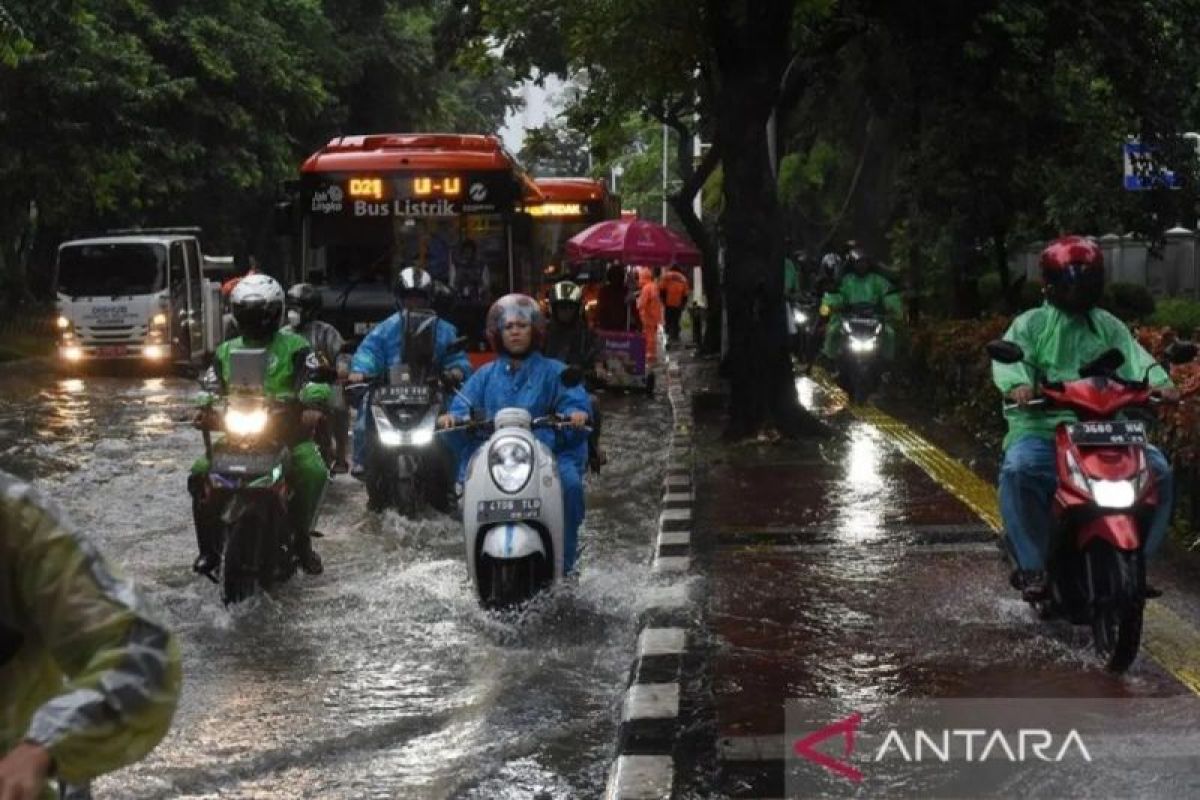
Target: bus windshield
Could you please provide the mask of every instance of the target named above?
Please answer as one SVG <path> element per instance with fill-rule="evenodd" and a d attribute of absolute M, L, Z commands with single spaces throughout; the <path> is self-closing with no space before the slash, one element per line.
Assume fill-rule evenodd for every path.
<path fill-rule="evenodd" d="M 58 265 L 57 291 L 70 297 L 139 295 L 157 293 L 165 288 L 166 249 L 162 245 L 147 243 L 106 243 L 68 246 L 59 250 Z"/>

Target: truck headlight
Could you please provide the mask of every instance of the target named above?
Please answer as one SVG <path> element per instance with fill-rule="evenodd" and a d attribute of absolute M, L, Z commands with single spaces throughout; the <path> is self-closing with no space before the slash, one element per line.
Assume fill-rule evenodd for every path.
<path fill-rule="evenodd" d="M 167 317 L 165 313 L 158 312 L 151 318 L 151 327 L 165 327 L 167 324 Z"/>
<path fill-rule="evenodd" d="M 266 427 L 268 419 L 268 414 L 265 408 L 259 407 L 247 410 L 231 408 L 227 410 L 224 417 L 225 427 L 231 434 L 242 436 L 250 436 L 262 433 Z"/>
<path fill-rule="evenodd" d="M 157 344 L 151 344 L 144 346 L 142 353 L 145 358 L 151 360 L 157 360 L 164 357 L 164 350 L 162 346 Z"/>
<path fill-rule="evenodd" d="M 71 345 L 62 348 L 61 353 L 63 358 L 68 361 L 80 361 L 83 357 L 84 353 L 82 347 Z"/>
<path fill-rule="evenodd" d="M 61 315 L 56 318 L 56 325 L 59 330 L 64 331 L 71 327 L 71 321 L 66 317 Z"/>
<path fill-rule="evenodd" d="M 533 461 L 533 452 L 531 447 L 525 440 L 515 437 L 506 437 L 498 440 L 493 444 L 488 453 L 490 473 L 496 486 L 506 493 L 514 494 L 521 491 L 527 483 L 532 473 Z"/>

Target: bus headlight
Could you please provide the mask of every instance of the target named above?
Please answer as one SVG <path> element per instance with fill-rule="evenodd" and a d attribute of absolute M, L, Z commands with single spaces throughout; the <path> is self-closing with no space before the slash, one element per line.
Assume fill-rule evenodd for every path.
<path fill-rule="evenodd" d="M 247 410 L 231 408 L 226 411 L 224 418 L 225 428 L 232 434 L 242 436 L 251 436 L 261 434 L 266 427 L 268 419 L 267 409 L 260 407 Z"/>
<path fill-rule="evenodd" d="M 513 494 L 521 491 L 527 483 L 532 473 L 533 461 L 533 451 L 529 444 L 520 438 L 508 437 L 498 440 L 490 449 L 488 455 L 490 472 L 496 486 L 506 493 Z"/>

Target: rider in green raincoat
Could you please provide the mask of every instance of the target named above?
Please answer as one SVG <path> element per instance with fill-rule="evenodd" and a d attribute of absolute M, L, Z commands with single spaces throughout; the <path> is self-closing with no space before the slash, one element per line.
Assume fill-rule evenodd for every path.
<path fill-rule="evenodd" d="M 842 328 L 842 311 L 854 305 L 865 304 L 875 305 L 885 316 L 883 332 L 881 338 L 883 359 L 890 361 L 894 355 L 895 345 L 895 329 L 888 320 L 898 318 L 902 312 L 900 298 L 886 278 L 871 270 L 871 263 L 860 250 L 852 250 L 847 260 L 849 270 L 842 279 L 836 292 L 825 294 L 822 300 L 822 312 L 826 314 L 826 309 L 832 313 L 827 326 L 823 354 L 827 359 L 836 360 L 845 333 Z"/>
<path fill-rule="evenodd" d="M 148 616 L 134 587 L 111 570 L 89 542 L 64 521 L 60 513 L 29 486 L 0 471 L 0 797 L 58 797 L 45 784 L 50 774 L 74 786 L 138 760 L 151 750 L 165 734 L 173 716 L 180 687 L 180 657 L 172 634 Z"/>
<path fill-rule="evenodd" d="M 283 288 L 270 276 L 253 274 L 239 282 L 231 297 L 233 312 L 242 336 L 220 344 L 216 354 L 216 376 L 222 388 L 226 387 L 231 373 L 230 353 L 249 347 L 265 348 L 268 353 L 264 392 L 275 401 L 294 401 L 297 412 L 287 439 L 291 454 L 291 466 L 288 476 L 294 492 L 289 511 L 295 535 L 295 550 L 302 568 L 310 574 L 319 574 L 323 567 L 311 544 L 311 536 L 319 505 L 328 480 L 328 471 L 311 434 L 316 421 L 309 415 L 329 409 L 332 395 L 330 385 L 312 382 L 313 374 L 322 364 L 303 337 L 281 330 L 284 300 Z M 193 510 L 200 553 L 193 568 L 203 574 L 210 574 L 219 563 L 217 523 L 205 496 L 208 459 L 203 457 L 193 464 L 188 486 L 193 499 Z M 201 405 L 211 404 L 212 397 L 201 397 Z M 210 419 L 201 423 L 212 429 L 216 423 Z"/>

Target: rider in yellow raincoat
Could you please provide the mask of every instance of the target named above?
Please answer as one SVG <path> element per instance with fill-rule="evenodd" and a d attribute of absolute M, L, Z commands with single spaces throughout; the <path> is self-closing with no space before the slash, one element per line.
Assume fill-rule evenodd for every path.
<path fill-rule="evenodd" d="M 45 783 L 52 776 L 74 786 L 140 759 L 164 737 L 174 713 L 181 682 L 179 651 L 170 632 L 148 617 L 134 586 L 113 573 L 91 544 L 68 525 L 57 511 L 27 485 L 0 471 L 0 797 L 47 798 L 55 796 Z"/>

